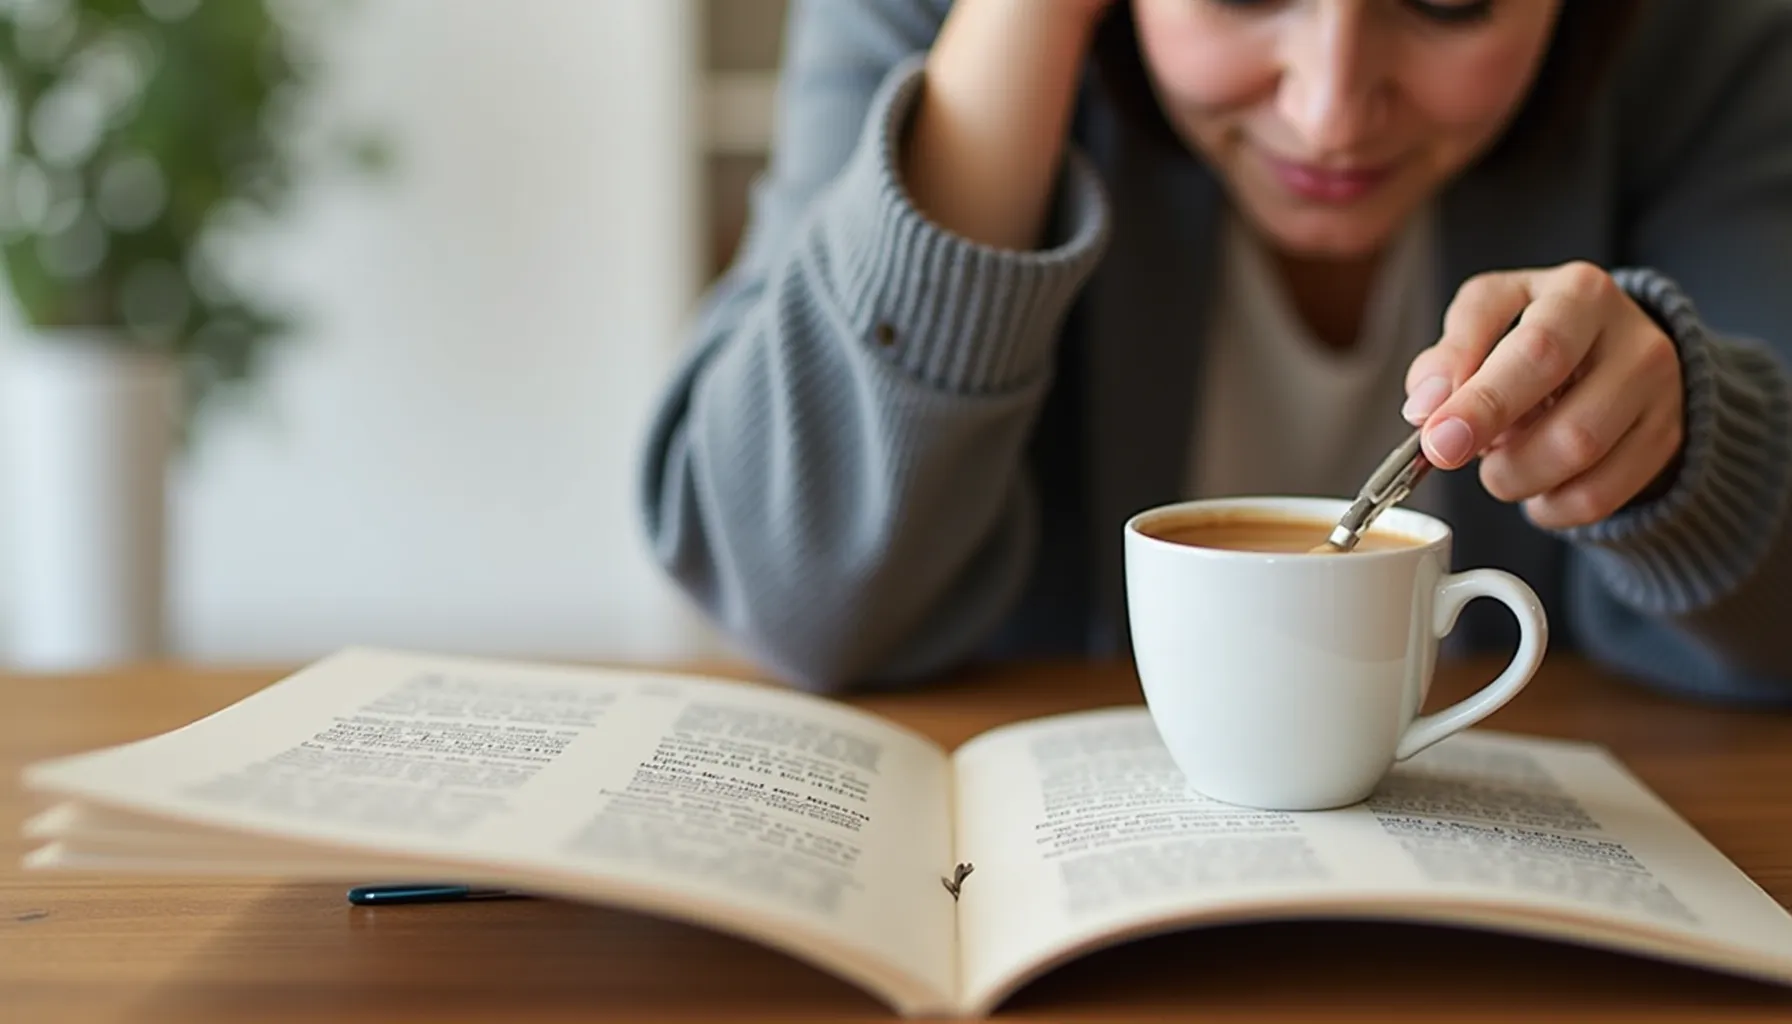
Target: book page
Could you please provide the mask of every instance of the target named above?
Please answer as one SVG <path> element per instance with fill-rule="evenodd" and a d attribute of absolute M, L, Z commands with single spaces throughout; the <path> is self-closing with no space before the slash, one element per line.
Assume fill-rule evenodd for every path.
<path fill-rule="evenodd" d="M 1395 767 L 1369 802 L 1351 808 L 1301 813 L 1262 811 L 1213 801 L 1188 789 L 1142 707 L 1052 717 L 992 731 L 957 751 L 959 859 L 974 865 L 959 901 L 965 989 L 976 1009 L 1049 964 L 1097 942 L 1202 921 L 1361 914 L 1525 926 L 1561 935 L 1600 929 L 1640 952 L 1722 951 L 1716 959 L 1744 957 L 1792 975 L 1792 917 L 1598 747 L 1477 731 L 1460 734 Z"/>
<path fill-rule="evenodd" d="M 355 649 L 326 659 L 224 711 L 169 734 L 119 748 L 32 767 L 27 784 L 119 811 L 185 822 L 199 834 L 218 829 L 341 849 L 343 861 L 436 859 L 466 865 L 464 881 L 530 876 L 561 892 L 635 893 L 644 907 L 668 908 L 702 922 L 748 921 L 763 933 L 796 928 L 831 947 L 853 949 L 949 995 L 955 989 L 954 907 L 937 880 L 950 864 L 949 762 L 932 741 L 848 706 L 786 690 L 638 671 L 572 669 Z M 101 841 L 105 814 L 49 816 L 69 856 L 80 854 L 81 822 Z M 107 853 L 120 856 L 115 827 Z"/>

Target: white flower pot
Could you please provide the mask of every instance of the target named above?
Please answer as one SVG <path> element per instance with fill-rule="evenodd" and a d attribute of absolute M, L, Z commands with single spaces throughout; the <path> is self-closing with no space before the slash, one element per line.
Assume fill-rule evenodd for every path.
<path fill-rule="evenodd" d="M 7 446 L 4 526 L 10 572 L 11 634 L 7 660 L 19 668 L 37 671 L 81 670 L 151 658 L 163 653 L 167 480 L 177 405 L 176 373 L 171 359 L 115 347 L 94 333 L 46 332 L 24 335 L 8 354 L 0 414 Z"/>

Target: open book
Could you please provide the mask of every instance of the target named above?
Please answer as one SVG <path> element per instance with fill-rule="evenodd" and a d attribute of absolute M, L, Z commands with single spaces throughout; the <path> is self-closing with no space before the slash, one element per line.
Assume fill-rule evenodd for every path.
<path fill-rule="evenodd" d="M 1792 917 L 1599 747 L 1469 731 L 1399 766 L 1364 806 L 1300 814 L 1256 811 L 1207 800 L 1187 790 L 1141 706 L 1048 717 L 990 730 L 950 753 L 922 736 L 850 706 L 790 691 L 713 679 L 351 649 L 318 662 L 222 711 L 161 737 L 30 766 L 26 786 L 62 798 L 25 826 L 42 843 L 26 858 L 29 867 L 349 881 L 470 883 L 635 909 L 737 934 L 816 964 L 876 994 L 899 1013 L 982 1016 L 1041 971 L 1101 946 L 1168 930 L 1226 921 L 1351 917 L 1449 923 L 1579 942 L 1792 983 Z"/>

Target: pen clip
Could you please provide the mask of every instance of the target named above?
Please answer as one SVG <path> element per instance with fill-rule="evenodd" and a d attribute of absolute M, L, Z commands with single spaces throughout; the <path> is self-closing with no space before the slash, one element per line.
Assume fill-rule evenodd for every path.
<path fill-rule="evenodd" d="M 1386 509 L 1405 500 L 1432 467 L 1422 452 L 1422 431 L 1416 430 L 1385 458 L 1371 475 L 1328 539 L 1331 546 L 1348 551 L 1355 547 L 1361 536 Z"/>
<path fill-rule="evenodd" d="M 1416 430 L 1385 459 L 1370 478 L 1363 494 L 1375 503 L 1377 514 L 1394 504 L 1404 500 L 1431 467 L 1422 450 L 1422 433 Z"/>

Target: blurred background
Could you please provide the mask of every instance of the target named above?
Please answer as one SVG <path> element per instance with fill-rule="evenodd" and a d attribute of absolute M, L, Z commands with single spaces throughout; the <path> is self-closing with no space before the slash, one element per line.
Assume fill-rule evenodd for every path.
<path fill-rule="evenodd" d="M 77 668 L 143 656 L 146 644 L 196 662 L 269 663 L 313 658 L 350 643 L 546 658 L 643 660 L 707 657 L 724 649 L 646 558 L 635 511 L 638 439 L 700 289 L 726 263 L 740 234 L 746 188 L 765 160 L 784 2 L 767 0 L 0 0 L 8 34 L 0 211 L 9 275 L 0 293 L 0 527 L 0 652 L 13 668 Z M 246 117 L 267 130 L 266 148 L 304 150 L 281 163 L 230 135 Z M 181 432 L 165 453 L 143 440 L 161 408 Z M 255 175 L 285 167 L 277 202 L 259 203 Z M 292 327 L 260 333 L 257 301 Z M 158 461 L 166 461 L 165 521 L 156 521 Z M 163 238 L 157 216 L 192 222 Z M 157 364 L 178 382 L 166 398 Z"/>

